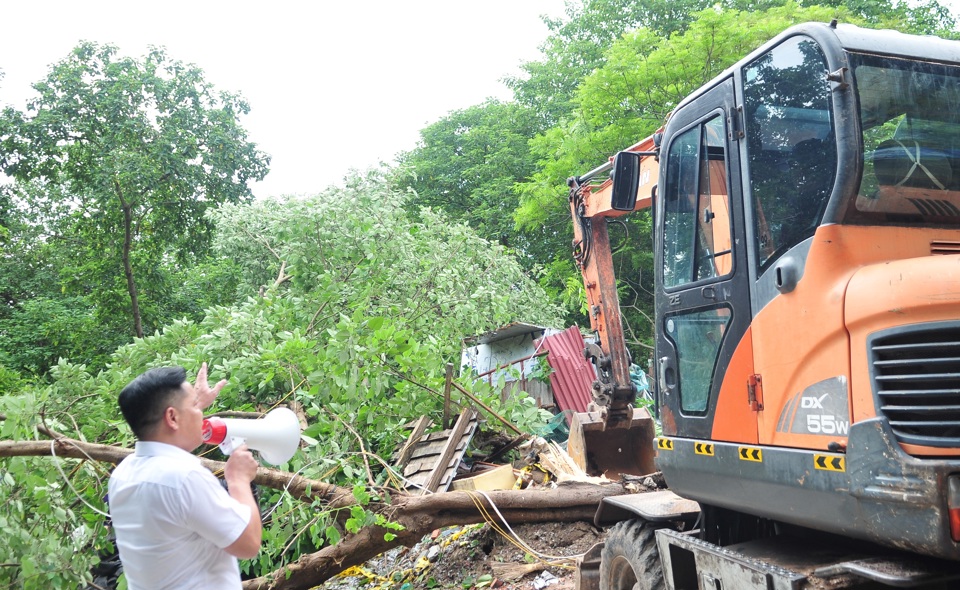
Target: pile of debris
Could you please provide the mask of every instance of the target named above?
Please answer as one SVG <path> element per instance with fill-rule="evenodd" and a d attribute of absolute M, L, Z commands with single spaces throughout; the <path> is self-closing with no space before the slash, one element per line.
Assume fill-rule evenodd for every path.
<path fill-rule="evenodd" d="M 502 518 L 494 505 L 485 523 L 450 527 L 434 531 L 413 547 L 397 547 L 358 567 L 351 567 L 321 586 L 329 590 L 410 590 L 422 588 L 499 588 L 503 590 L 573 590 L 577 561 L 591 546 L 603 541 L 604 532 L 587 522 L 544 523 L 512 525 Z M 479 432 L 476 411 L 466 409 L 451 428 L 428 433 L 429 421 L 425 418 L 411 425 L 412 433 L 394 458 L 394 468 L 411 494 L 428 494 L 460 490 L 480 493 L 497 490 L 551 488 L 573 483 L 610 484 L 606 477 L 590 477 L 573 461 L 560 443 L 537 436 L 493 436 Z M 657 475 L 643 478 L 629 478 L 620 482 L 636 491 L 660 488 L 664 484 Z M 509 452 L 514 461 L 498 462 L 490 459 L 506 459 Z"/>
<path fill-rule="evenodd" d="M 508 489 L 523 489 L 531 485 L 544 485 L 572 481 L 595 483 L 610 483 L 606 478 L 588 476 L 557 442 L 540 437 L 521 434 L 500 444 L 484 456 L 484 460 L 465 461 L 465 455 L 477 430 L 478 422 L 476 411 L 468 408 L 463 411 L 452 428 L 425 434 L 430 422 L 425 416 L 413 425 L 412 433 L 393 459 L 396 471 L 401 474 L 407 491 L 414 494 L 434 493 L 451 490 L 469 490 L 486 491 Z M 521 459 L 510 463 L 499 464 L 491 460 L 504 457 L 508 452 L 515 450 L 520 454 Z"/>

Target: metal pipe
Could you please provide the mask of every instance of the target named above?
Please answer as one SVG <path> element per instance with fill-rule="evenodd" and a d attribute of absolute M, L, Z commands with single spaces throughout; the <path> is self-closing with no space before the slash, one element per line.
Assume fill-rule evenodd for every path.
<path fill-rule="evenodd" d="M 605 163 L 581 176 L 577 177 L 578 184 L 583 184 L 591 180 L 596 176 L 610 170 L 613 165 L 613 159 L 611 158 Z M 639 151 L 638 154 L 643 157 L 658 156 L 660 152 L 654 151 Z"/>
<path fill-rule="evenodd" d="M 577 179 L 579 184 L 582 184 L 591 180 L 596 176 L 602 173 L 609 171 L 612 167 L 612 161 L 608 161 L 603 164 L 581 176 Z"/>

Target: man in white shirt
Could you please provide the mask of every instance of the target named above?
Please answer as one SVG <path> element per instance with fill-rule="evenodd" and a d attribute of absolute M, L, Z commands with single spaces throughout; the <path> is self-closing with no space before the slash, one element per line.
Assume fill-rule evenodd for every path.
<path fill-rule="evenodd" d="M 136 378 L 120 392 L 119 404 L 125 419 L 138 439 L 134 453 L 123 460 L 111 475 L 108 488 L 108 501 L 120 557 L 130 590 L 189 589 L 240 589 L 241 583 L 237 558 L 248 559 L 257 556 L 261 541 L 261 525 L 259 509 L 250 486 L 259 466 L 245 444 L 231 454 L 223 471 L 229 493 L 191 452 L 202 443 L 202 410 L 209 406 L 225 384 L 225 380 L 210 388 L 207 382 L 207 366 L 203 363 L 194 386 L 187 382 L 183 367 L 163 367 L 149 370 Z"/>

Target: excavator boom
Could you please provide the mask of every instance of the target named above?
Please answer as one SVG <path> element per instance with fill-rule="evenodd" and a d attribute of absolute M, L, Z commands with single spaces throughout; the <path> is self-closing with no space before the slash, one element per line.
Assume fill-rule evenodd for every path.
<path fill-rule="evenodd" d="M 608 230 L 607 220 L 652 206 L 659 168 L 656 159 L 655 136 L 651 136 L 614 157 L 606 164 L 583 176 L 569 179 L 571 216 L 574 220 L 573 254 L 584 280 L 591 327 L 597 335 L 598 344 L 589 344 L 583 352 L 593 363 L 597 373 L 592 392 L 593 400 L 587 412 L 576 414 L 572 420 L 568 452 L 577 464 L 590 474 L 645 474 L 655 471 L 652 440 L 655 436 L 654 422 L 647 409 L 634 407 L 637 390 L 630 377 L 631 360 L 625 342 Z M 628 159 L 639 159 L 638 165 L 626 166 Z"/>

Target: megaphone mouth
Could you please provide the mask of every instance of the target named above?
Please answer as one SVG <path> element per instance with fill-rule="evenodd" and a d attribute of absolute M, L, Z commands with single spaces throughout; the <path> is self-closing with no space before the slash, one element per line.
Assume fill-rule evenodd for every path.
<path fill-rule="evenodd" d="M 223 420 L 217 417 L 213 417 L 203 420 L 202 427 L 202 439 L 205 444 L 221 444 L 226 437 L 227 431 L 227 427 Z"/>

